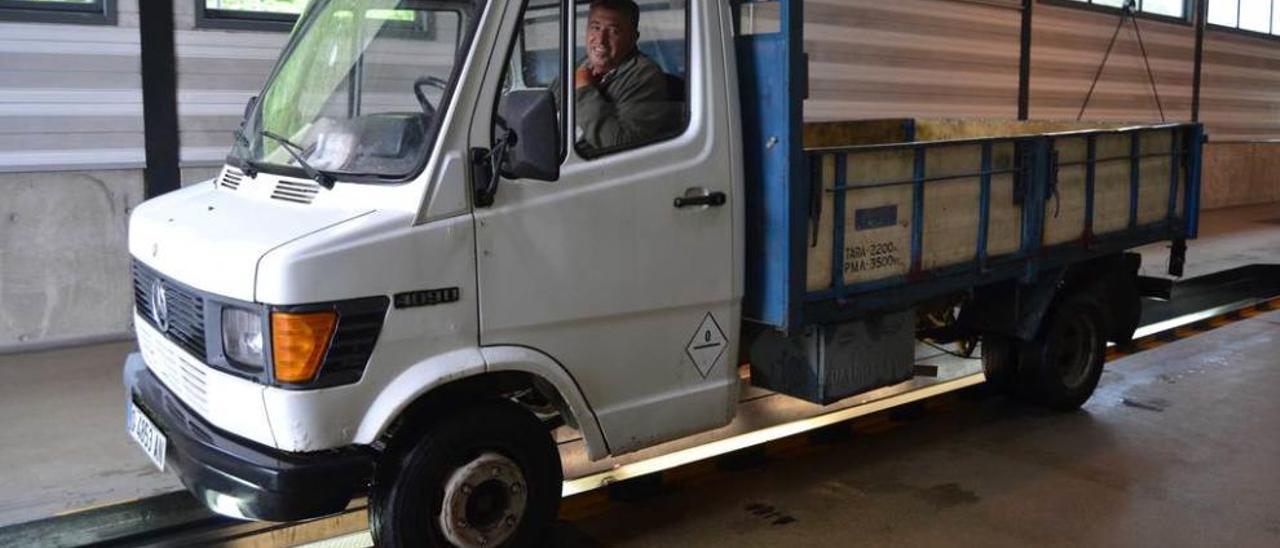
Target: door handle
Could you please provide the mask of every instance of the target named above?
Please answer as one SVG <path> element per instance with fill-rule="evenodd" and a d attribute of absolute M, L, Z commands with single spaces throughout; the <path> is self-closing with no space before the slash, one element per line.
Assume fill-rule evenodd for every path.
<path fill-rule="evenodd" d="M 722 192 L 718 191 L 714 191 L 704 195 L 675 197 L 674 202 L 674 207 L 679 208 L 698 206 L 716 207 L 723 206 L 727 201 L 727 196 Z"/>

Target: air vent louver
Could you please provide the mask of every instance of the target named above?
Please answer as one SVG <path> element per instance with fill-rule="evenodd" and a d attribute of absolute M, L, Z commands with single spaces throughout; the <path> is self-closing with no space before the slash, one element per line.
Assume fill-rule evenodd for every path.
<path fill-rule="evenodd" d="M 315 183 L 298 181 L 280 180 L 272 193 L 271 198 L 275 199 L 304 204 L 310 204 L 318 193 L 320 186 Z"/>
<path fill-rule="evenodd" d="M 237 170 L 230 168 L 225 168 L 220 184 L 221 186 L 231 190 L 237 190 L 241 183 L 243 178 L 243 173 Z"/>

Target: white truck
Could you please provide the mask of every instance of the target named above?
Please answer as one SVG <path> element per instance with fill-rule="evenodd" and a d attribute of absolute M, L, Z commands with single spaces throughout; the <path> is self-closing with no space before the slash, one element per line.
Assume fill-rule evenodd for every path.
<path fill-rule="evenodd" d="M 315 0 L 308 5 L 260 96 L 253 99 L 219 177 L 149 200 L 133 211 L 130 224 L 139 351 L 124 363 L 129 432 L 161 469 L 173 468 L 192 493 L 219 514 L 283 522 L 331 514 L 367 494 L 373 538 L 382 546 L 535 544 L 554 519 L 561 496 L 647 470 L 620 466 L 664 456 L 686 462 L 709 444 L 725 450 L 792 431 L 796 420 L 818 417 L 828 421 L 988 380 L 1030 401 L 1068 410 L 1087 400 L 1101 373 L 1105 341 L 1131 338 L 1140 311 L 1135 246 L 1172 240 L 1171 274 L 1178 274 L 1186 239 L 1195 237 L 1202 131 L 1195 123 L 1124 127 L 1012 122 L 899 120 L 803 124 L 805 70 L 800 2 L 639 0 L 638 52 L 663 69 L 671 130 L 619 129 L 613 146 L 585 147 L 573 71 L 583 57 L 589 3 L 554 0 Z M 969 351 L 982 340 L 982 365 L 945 371 L 915 365 L 918 337 Z"/>

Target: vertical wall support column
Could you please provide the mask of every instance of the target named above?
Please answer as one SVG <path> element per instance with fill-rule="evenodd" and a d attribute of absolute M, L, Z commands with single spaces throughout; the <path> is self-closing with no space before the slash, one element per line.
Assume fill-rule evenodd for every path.
<path fill-rule="evenodd" d="M 1208 0 L 1195 0 L 1196 11 L 1194 23 L 1196 27 L 1194 54 L 1193 85 L 1192 94 L 1191 121 L 1196 122 L 1200 121 L 1200 106 L 1202 74 L 1204 37 L 1207 19 L 1207 12 Z"/>
<path fill-rule="evenodd" d="M 1030 75 L 1031 59 L 1032 19 L 1034 0 L 1023 0 L 1021 27 L 1019 74 L 1018 103 L 1018 120 L 1027 120 L 1029 116 Z"/>
<path fill-rule="evenodd" d="M 176 67 L 173 2 L 167 0 L 139 1 L 142 94 L 143 98 L 146 165 L 144 175 L 144 191 L 147 198 L 157 196 L 180 187 Z"/>

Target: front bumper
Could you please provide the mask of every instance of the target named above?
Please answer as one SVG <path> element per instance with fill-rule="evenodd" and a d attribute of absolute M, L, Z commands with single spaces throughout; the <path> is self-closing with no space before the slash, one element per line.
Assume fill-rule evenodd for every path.
<path fill-rule="evenodd" d="M 373 469 L 373 453 L 365 448 L 356 447 L 302 454 L 279 451 L 220 431 L 184 406 L 147 368 L 140 354 L 132 352 L 124 363 L 124 383 L 128 400 L 137 404 L 167 437 L 166 466 L 173 469 L 190 492 L 216 512 L 238 518 L 271 521 L 296 521 L 335 513 L 344 509 L 355 495 L 366 492 Z"/>

